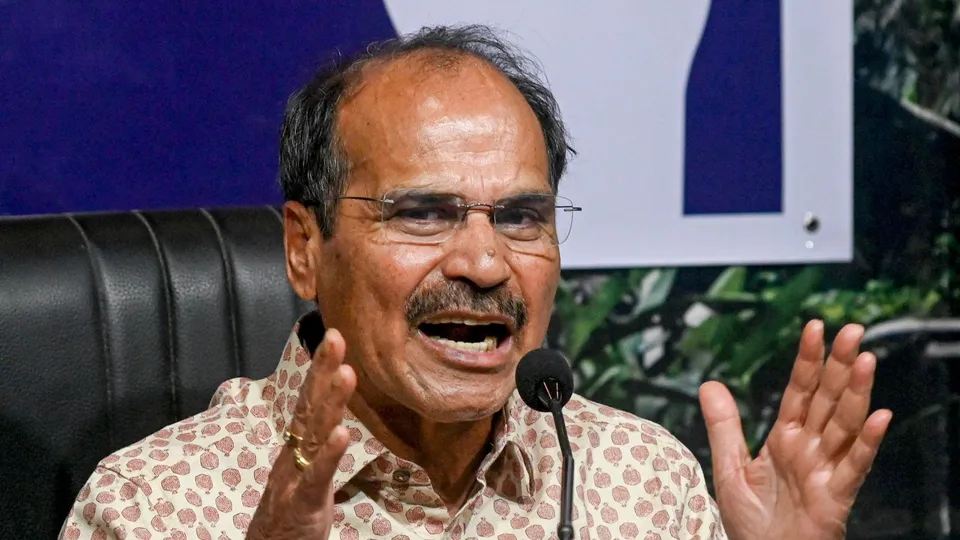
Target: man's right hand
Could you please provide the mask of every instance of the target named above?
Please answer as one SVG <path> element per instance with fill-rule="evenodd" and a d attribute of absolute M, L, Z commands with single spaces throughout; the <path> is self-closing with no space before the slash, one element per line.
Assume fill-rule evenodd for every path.
<path fill-rule="evenodd" d="M 327 539 L 333 525 L 333 500 L 332 479 L 339 462 L 349 443 L 349 433 L 341 424 L 348 401 L 356 386 L 356 376 L 352 368 L 342 363 L 345 352 L 345 343 L 339 331 L 328 329 L 322 343 L 318 346 L 301 389 L 294 416 L 287 430 L 303 439 L 299 446 L 301 454 L 311 464 L 302 471 L 296 466 L 293 448 L 285 446 L 275 461 L 263 495 L 248 530 L 247 540 Z"/>

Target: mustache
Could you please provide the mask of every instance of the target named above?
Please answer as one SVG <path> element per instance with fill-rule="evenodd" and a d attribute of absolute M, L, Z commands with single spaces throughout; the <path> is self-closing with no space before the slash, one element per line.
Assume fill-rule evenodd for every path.
<path fill-rule="evenodd" d="M 466 311 L 487 315 L 497 315 L 505 317 L 512 323 L 513 329 L 519 331 L 527 322 L 527 308 L 522 296 L 512 293 L 503 286 L 490 289 L 482 289 L 463 281 L 447 281 L 441 287 L 418 288 L 406 303 L 406 318 L 412 326 L 434 314 L 446 311 Z"/>

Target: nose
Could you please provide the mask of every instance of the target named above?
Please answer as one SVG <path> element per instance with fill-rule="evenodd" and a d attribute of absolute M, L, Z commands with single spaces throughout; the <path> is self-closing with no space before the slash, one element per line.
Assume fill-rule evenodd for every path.
<path fill-rule="evenodd" d="M 481 211 L 467 213 L 461 227 L 447 243 L 447 254 L 442 265 L 442 270 L 445 277 L 452 280 L 468 280 L 481 289 L 493 288 L 510 279 L 511 269 L 507 261 L 508 249 L 495 229 L 488 213 Z"/>

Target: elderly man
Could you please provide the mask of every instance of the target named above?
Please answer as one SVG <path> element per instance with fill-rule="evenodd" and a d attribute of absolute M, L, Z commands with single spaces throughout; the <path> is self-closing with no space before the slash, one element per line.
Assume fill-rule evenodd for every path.
<path fill-rule="evenodd" d="M 297 294 L 320 305 L 294 327 L 275 373 L 263 380 L 230 380 L 221 386 L 207 411 L 169 427 L 104 459 L 81 492 L 61 534 L 63 538 L 144 538 L 367 539 L 463 538 L 536 539 L 555 537 L 561 491 L 561 456 L 551 417 L 528 408 L 515 394 L 514 372 L 522 356 L 543 343 L 560 274 L 559 244 L 567 237 L 572 205 L 555 194 L 570 150 L 555 100 L 520 55 L 482 27 L 424 29 L 319 75 L 290 101 L 283 128 L 280 160 L 284 195 L 284 236 L 288 277 Z M 658 425 L 574 396 L 566 408 L 566 422 L 576 461 L 573 515 L 576 538 L 841 538 L 855 496 L 870 467 L 890 419 L 888 410 L 867 416 L 875 359 L 858 351 L 862 328 L 845 327 L 824 364 L 823 324 L 808 323 L 774 431 L 756 459 L 748 455 L 735 402 L 722 384 L 708 383 L 700 390 L 715 469 L 717 504 L 710 498 L 700 467 L 687 448 Z"/>

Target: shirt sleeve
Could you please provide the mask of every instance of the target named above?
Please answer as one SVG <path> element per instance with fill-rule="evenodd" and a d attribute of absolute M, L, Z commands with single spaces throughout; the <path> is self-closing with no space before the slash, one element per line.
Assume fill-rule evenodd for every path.
<path fill-rule="evenodd" d="M 682 507 L 680 519 L 680 540 L 724 540 L 728 538 L 724 529 L 717 504 L 710 494 L 700 465 L 694 458 L 690 465 L 690 475 L 683 475 L 687 480 L 686 492 Z M 683 448 L 685 456 L 692 456 L 687 449 Z"/>
<path fill-rule="evenodd" d="M 116 471 L 101 465 L 95 471 L 79 493 L 70 512 L 63 525 L 59 536 L 59 540 L 84 540 L 88 539 L 107 540 L 129 538 L 154 538 L 171 534 L 172 528 L 151 503 L 145 490 L 150 490 L 143 480 L 127 478 Z"/>

